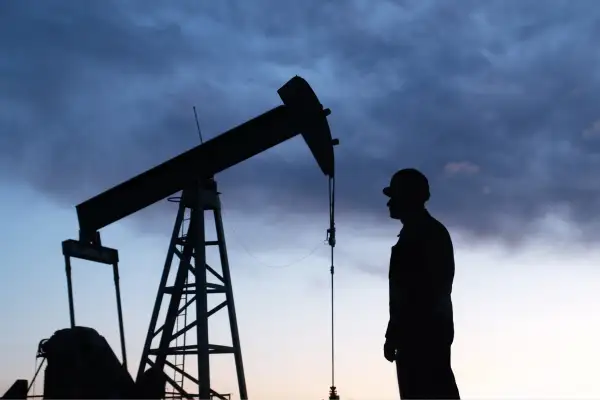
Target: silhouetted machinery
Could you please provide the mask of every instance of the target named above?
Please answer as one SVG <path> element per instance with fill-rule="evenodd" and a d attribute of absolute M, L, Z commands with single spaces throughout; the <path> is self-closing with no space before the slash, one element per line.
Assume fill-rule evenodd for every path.
<path fill-rule="evenodd" d="M 334 194 L 334 147 L 339 141 L 332 139 L 327 119 L 330 111 L 324 108 L 307 82 L 297 75 L 277 91 L 283 104 L 76 206 L 80 228 L 78 240 L 63 241 L 68 291 L 71 328 L 58 331 L 49 339 L 40 343 L 38 355 L 47 361 L 44 383 L 44 399 L 141 398 L 148 399 L 173 398 L 226 399 L 227 395 L 221 394 L 210 387 L 210 354 L 234 354 L 240 397 L 248 399 L 229 270 L 216 181 L 212 178 L 218 173 L 300 134 L 305 140 L 320 168 L 330 181 L 330 225 L 328 233 L 332 254 L 331 274 L 333 278 L 333 248 L 335 244 L 335 230 L 333 214 Z M 149 329 L 135 382 L 128 372 L 118 270 L 118 251 L 101 245 L 99 230 L 180 191 L 182 196 L 170 199 L 180 204 Z M 115 283 L 122 361 L 118 359 L 104 338 L 93 329 L 76 326 L 71 278 L 71 257 L 112 265 Z M 233 346 L 210 344 L 208 336 L 208 322 L 211 315 L 226 306 L 228 311 Z M 206 263 L 206 246 L 218 245 L 221 265 L 221 274 Z M 206 240 L 204 211 L 213 211 L 217 241 Z M 25 398 L 28 389 L 27 381 L 18 380 L 3 398 Z M 195 303 L 195 319 L 179 328 L 179 320 L 191 303 Z M 226 299 L 213 309 L 208 308 L 207 294 L 222 293 Z M 160 325 L 157 320 L 164 295 L 170 295 L 166 315 Z M 187 355 L 195 357 L 194 367 L 186 370 L 183 362 L 176 359 Z M 175 257 L 180 261 L 172 284 L 168 284 L 172 262 Z M 187 331 L 196 331 L 191 344 L 177 342 Z M 207 272 L 217 278 L 218 284 L 207 281 Z M 339 398 L 332 383 L 330 397 Z M 175 378 L 166 372 L 166 367 L 181 378 Z M 183 225 L 185 220 L 190 221 L 186 231 Z M 156 338 L 159 344 L 153 347 Z"/>

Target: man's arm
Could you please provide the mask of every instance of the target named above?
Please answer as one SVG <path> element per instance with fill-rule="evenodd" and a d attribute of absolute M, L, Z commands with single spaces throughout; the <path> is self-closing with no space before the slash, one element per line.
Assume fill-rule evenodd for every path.
<path fill-rule="evenodd" d="M 391 275 L 390 277 L 389 282 L 389 320 L 387 329 L 385 334 L 386 339 L 390 339 L 396 336 L 398 331 L 398 317 L 399 313 L 398 306 L 398 289 Z"/>

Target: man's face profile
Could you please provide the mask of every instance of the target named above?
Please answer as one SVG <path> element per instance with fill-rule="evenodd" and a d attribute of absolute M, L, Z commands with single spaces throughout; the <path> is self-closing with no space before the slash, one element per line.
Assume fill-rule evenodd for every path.
<path fill-rule="evenodd" d="M 391 195 L 387 203 L 388 208 L 389 210 L 390 218 L 398 220 L 402 222 L 414 212 L 423 207 L 423 201 L 413 192 L 407 190 L 405 191 L 398 191 L 394 193 L 390 193 Z"/>
<path fill-rule="evenodd" d="M 402 219 L 404 213 L 403 212 L 406 207 L 403 200 L 401 194 L 394 194 L 388 199 L 387 205 L 389 210 L 390 218 L 398 220 Z"/>

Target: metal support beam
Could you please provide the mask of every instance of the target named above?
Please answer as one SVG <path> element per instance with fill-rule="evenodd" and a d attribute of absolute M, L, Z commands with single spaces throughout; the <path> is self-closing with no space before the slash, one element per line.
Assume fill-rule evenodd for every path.
<path fill-rule="evenodd" d="M 196 270 L 195 278 L 196 316 L 197 360 L 198 379 L 200 384 L 199 389 L 199 395 L 200 399 L 210 399 L 210 369 L 209 336 L 208 318 L 207 279 L 205 267 L 206 263 L 205 232 L 205 220 L 204 216 L 205 206 L 209 202 L 204 198 L 216 194 L 216 192 L 210 192 L 204 189 L 204 182 L 199 182 L 196 191 L 197 198 L 195 199 L 196 207 L 192 208 L 191 226 L 194 230 L 189 238 L 193 241 L 194 259 Z"/>
<path fill-rule="evenodd" d="M 239 392 L 242 400 L 248 399 L 236 315 L 219 198 L 215 181 L 210 179 L 198 183 L 192 188 L 184 190 L 182 197 L 169 199 L 180 203 L 167 255 L 164 269 L 138 372 L 138 380 L 148 366 L 153 366 L 164 371 L 169 378 L 166 392 L 171 393 L 170 398 L 190 398 L 207 399 L 224 397 L 211 387 L 211 374 L 210 363 L 211 355 L 222 354 L 234 354 Z M 214 314 L 227 307 L 233 346 L 215 345 L 209 337 L 209 321 Z M 218 245 L 221 268 L 206 263 L 206 247 Z M 214 215 L 216 240 L 207 240 L 206 211 Z M 214 294 L 224 296 L 224 300 L 209 309 L 208 297 Z M 160 310 L 167 301 L 166 315 L 159 321 Z M 177 270 L 171 271 L 174 258 L 179 258 Z M 219 283 L 208 282 L 207 274 L 214 276 Z M 178 322 L 185 313 L 184 326 L 178 326 Z M 186 313 L 190 308 L 194 310 L 191 317 Z M 196 362 L 191 365 L 184 358 Z M 170 279 L 174 272 L 175 277 Z"/>

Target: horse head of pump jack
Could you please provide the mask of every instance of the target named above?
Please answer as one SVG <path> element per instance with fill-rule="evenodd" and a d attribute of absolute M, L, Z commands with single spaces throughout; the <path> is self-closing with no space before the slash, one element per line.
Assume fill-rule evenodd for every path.
<path fill-rule="evenodd" d="M 326 117 L 330 115 L 332 111 L 323 108 L 315 93 L 306 81 L 300 77 L 296 76 L 289 81 L 278 90 L 278 93 L 283 102 L 290 110 L 293 119 L 323 173 L 329 177 L 333 177 L 335 173 L 334 152 L 334 146 L 339 144 L 339 139 L 333 139 L 330 130 Z"/>

